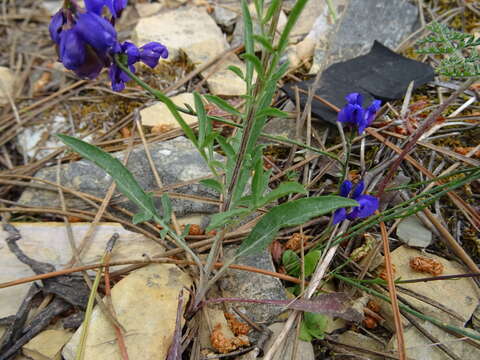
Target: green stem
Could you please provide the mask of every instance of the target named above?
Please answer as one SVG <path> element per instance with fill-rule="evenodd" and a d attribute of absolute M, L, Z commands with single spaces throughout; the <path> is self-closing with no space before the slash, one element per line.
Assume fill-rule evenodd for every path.
<path fill-rule="evenodd" d="M 480 340 L 480 336 L 471 333 L 464 329 L 450 325 L 446 323 L 434 318 L 423 314 L 415 310 L 404 304 L 400 303 L 399 307 L 403 310 L 423 320 L 426 320 L 439 327 L 456 333 L 470 338 L 474 340 Z M 350 278 L 345 277 L 337 274 L 332 275 L 337 278 L 370 294 L 380 298 L 385 301 L 390 303 L 389 297 L 374 290 L 360 284 L 356 281 Z"/>

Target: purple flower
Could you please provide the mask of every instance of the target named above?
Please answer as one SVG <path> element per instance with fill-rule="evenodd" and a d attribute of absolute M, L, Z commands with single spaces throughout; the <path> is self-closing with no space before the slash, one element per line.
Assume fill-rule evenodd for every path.
<path fill-rule="evenodd" d="M 97 77 L 103 68 L 108 67 L 113 90 L 120 91 L 125 88 L 125 84 L 130 78 L 115 62 L 114 56 L 118 56 L 129 68 L 131 72 L 135 72 L 134 64 L 141 61 L 153 68 L 157 65 L 160 57 L 167 58 L 168 50 L 161 44 L 153 41 L 139 48 L 130 42 L 118 43 L 117 38 L 117 33 L 114 27 L 114 21 L 126 6 L 127 0 L 85 0 L 86 9 L 80 8 L 73 2 L 67 7 L 63 8 L 52 17 L 49 27 L 49 31 L 52 39 L 58 46 L 57 48 L 59 59 L 67 69 L 71 70 L 80 77 L 92 79 Z M 112 19 L 108 20 L 102 16 L 103 11 L 106 6 L 112 14 Z"/>
<path fill-rule="evenodd" d="M 150 67 L 153 68 L 157 66 L 160 57 L 164 58 L 168 58 L 168 52 L 167 48 L 163 45 L 157 42 L 151 42 L 145 45 L 140 48 L 140 57 L 141 61 Z"/>
<path fill-rule="evenodd" d="M 365 218 L 371 215 L 378 209 L 379 203 L 378 199 L 374 196 L 362 194 L 364 190 L 364 184 L 363 180 L 358 183 L 354 188 L 352 192 L 353 185 L 350 181 L 346 180 L 341 184 L 340 191 L 340 196 L 356 200 L 359 204 L 359 206 L 355 207 L 349 212 L 344 208 L 339 209 L 334 212 L 333 220 L 333 224 L 336 224 L 346 219 L 351 220 L 358 218 Z"/>
<path fill-rule="evenodd" d="M 366 128 L 371 124 L 374 118 L 376 113 L 381 105 L 381 100 L 374 100 L 368 108 L 366 109 L 363 108 L 363 98 L 361 94 L 357 93 L 352 93 L 346 96 L 347 103 L 344 108 L 342 108 L 338 115 L 338 121 L 344 123 L 348 123 L 352 125 L 357 126 L 359 134 L 362 134 Z"/>

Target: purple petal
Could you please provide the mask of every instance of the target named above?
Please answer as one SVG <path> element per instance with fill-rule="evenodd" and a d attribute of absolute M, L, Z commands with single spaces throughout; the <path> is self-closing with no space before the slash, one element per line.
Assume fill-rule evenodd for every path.
<path fill-rule="evenodd" d="M 349 104 L 347 104 L 344 108 L 343 107 L 339 113 L 338 112 L 338 116 L 337 120 L 340 122 L 345 123 L 351 122 L 350 121 L 352 117 L 352 112 L 353 110 L 351 105 Z"/>
<path fill-rule="evenodd" d="M 96 15 L 101 15 L 103 7 L 106 5 L 106 1 L 104 0 L 84 0 L 85 6 L 88 12 L 98 14 Z"/>
<path fill-rule="evenodd" d="M 362 195 L 355 200 L 361 205 L 353 210 L 358 209 L 357 212 L 356 217 L 361 218 L 365 218 L 375 213 L 379 206 L 379 202 L 377 198 L 373 196 L 369 195 Z"/>
<path fill-rule="evenodd" d="M 363 102 L 363 97 L 361 94 L 357 93 L 352 93 L 346 96 L 346 98 L 349 104 L 362 106 Z"/>
<path fill-rule="evenodd" d="M 86 54 L 85 44 L 82 40 L 78 33 L 73 29 L 69 29 L 64 31 L 60 34 L 59 47 L 59 59 L 67 69 L 71 70 L 75 70 L 85 62 Z"/>
<path fill-rule="evenodd" d="M 65 17 L 63 11 L 63 9 L 62 9 L 52 16 L 49 26 L 49 30 L 51 38 L 55 43 L 59 44 L 60 42 L 60 33 L 62 30 L 62 28 L 65 23 Z"/>
<path fill-rule="evenodd" d="M 127 0 L 104 0 L 105 4 L 109 9 L 111 13 L 114 18 L 118 18 L 120 17 L 122 12 L 125 8 L 127 4 Z"/>
<path fill-rule="evenodd" d="M 126 41 L 122 44 L 122 52 L 126 54 L 128 58 L 128 64 L 131 65 L 139 61 L 140 61 L 140 51 L 137 47 L 137 46 L 130 42 Z"/>
<path fill-rule="evenodd" d="M 365 112 L 365 116 L 366 126 L 369 126 L 373 121 L 375 117 L 376 113 L 379 109 L 381 105 L 381 101 L 379 100 L 374 100 L 371 104 L 366 110 Z"/>
<path fill-rule="evenodd" d="M 167 48 L 163 45 L 157 42 L 150 42 L 140 48 L 140 60 L 150 67 L 153 68 L 157 66 L 160 57 L 164 58 L 168 58 L 168 52 Z"/>
<path fill-rule="evenodd" d="M 115 44 L 117 35 L 115 30 L 109 22 L 103 18 L 93 13 L 78 14 L 78 19 L 75 28 L 84 41 L 100 52 L 105 52 Z"/>
<path fill-rule="evenodd" d="M 113 90 L 118 92 L 122 91 L 125 87 L 125 83 L 129 81 L 130 77 L 115 64 L 112 64 L 109 71 L 109 76 L 111 80 L 111 85 Z M 129 69 L 134 73 L 135 73 L 135 68 L 133 65 L 129 65 Z"/>
<path fill-rule="evenodd" d="M 357 199 L 363 193 L 365 185 L 363 180 L 361 180 L 355 187 L 354 191 L 353 192 L 352 197 L 353 199 Z"/>
<path fill-rule="evenodd" d="M 79 77 L 93 79 L 97 77 L 103 68 L 109 64 L 109 60 L 106 58 L 100 57 L 98 53 L 94 49 L 87 45 L 85 46 L 86 56 L 85 61 L 81 65 L 77 67 L 74 71 Z"/>
<path fill-rule="evenodd" d="M 350 192 L 352 188 L 352 184 L 350 181 L 346 180 L 341 184 L 340 189 L 340 196 L 347 197 L 348 197 Z"/>
<path fill-rule="evenodd" d="M 333 223 L 334 225 L 344 220 L 347 216 L 346 209 L 344 208 L 340 208 L 335 211 L 333 217 Z"/>

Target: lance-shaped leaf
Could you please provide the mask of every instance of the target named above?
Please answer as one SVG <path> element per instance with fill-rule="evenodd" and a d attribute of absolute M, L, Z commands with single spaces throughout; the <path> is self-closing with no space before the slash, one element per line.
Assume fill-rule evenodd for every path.
<path fill-rule="evenodd" d="M 237 256 L 241 256 L 260 252 L 266 248 L 273 240 L 280 229 L 284 227 L 294 226 L 302 224 L 314 218 L 331 212 L 339 208 L 358 206 L 356 201 L 342 197 L 336 196 L 323 196 L 319 197 L 304 198 L 282 204 L 273 208 L 257 223 L 248 236 L 242 243 L 237 252 Z"/>
<path fill-rule="evenodd" d="M 114 179 L 119 190 L 140 208 L 139 214 L 134 221 L 140 222 L 150 220 L 157 212 L 151 197 L 145 193 L 129 170 L 117 159 L 95 146 L 87 143 L 79 139 L 65 135 L 59 134 L 58 136 L 61 141 L 85 158 L 93 162 L 105 171 Z"/>

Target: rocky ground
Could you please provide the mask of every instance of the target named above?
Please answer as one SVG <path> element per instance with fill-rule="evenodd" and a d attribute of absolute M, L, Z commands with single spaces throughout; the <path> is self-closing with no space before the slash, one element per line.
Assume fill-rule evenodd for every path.
<path fill-rule="evenodd" d="M 283 330 L 291 309 L 269 304 L 222 303 L 206 305 L 198 316 L 178 321 L 177 314 L 184 314 L 197 275 L 180 249 L 159 238 L 157 226 L 130 222 L 135 206 L 112 188 L 112 178 L 93 164 L 67 151 L 54 135 L 58 132 L 84 138 L 124 161 L 144 189 L 157 195 L 156 206 L 161 207 L 160 194 L 168 192 L 180 225 L 193 225 L 187 238 L 192 249 L 206 255 L 212 236 L 204 231 L 221 202 L 216 193 L 198 183 L 210 174 L 207 166 L 163 104 L 155 101 L 132 81 L 122 93 L 112 92 L 106 73 L 91 81 L 78 79 L 58 62 L 54 46 L 48 35 L 49 18 L 60 7 L 61 1 L 16 0 L 2 3 L 0 18 L 0 199 L 0 213 L 4 227 L 0 235 L 0 359 L 73 360 L 79 343 L 89 291 L 84 279 L 95 279 L 95 269 L 79 266 L 103 263 L 106 244 L 115 233 L 119 236 L 110 260 L 110 280 L 97 291 L 122 326 L 129 360 L 166 359 L 180 322 L 183 326 L 183 359 L 260 359 Z M 439 62 L 432 56 L 415 54 L 416 40 L 429 35 L 426 25 L 434 19 L 477 37 L 480 32 L 480 6 L 476 1 L 333 0 L 337 22 L 324 0 L 311 0 L 290 36 L 290 45 L 282 62 L 290 61 L 289 70 L 279 85 L 274 105 L 295 116 L 269 119 L 265 131 L 336 152 L 341 141 L 336 128 L 315 115 L 304 124 L 298 123 L 304 100 L 289 96 L 287 87 L 309 80 L 329 67 L 368 54 L 375 40 L 404 57 L 433 65 Z M 418 214 L 386 222 L 395 279 L 412 280 L 397 287 L 399 301 L 421 313 L 480 336 L 480 294 L 475 274 L 480 263 L 480 186 L 478 179 L 455 190 Z M 246 84 L 227 69 L 231 64 L 243 69 L 243 29 L 240 0 L 131 0 L 118 24 L 121 40 L 132 39 L 139 45 L 156 40 L 167 46 L 171 56 L 153 70 L 141 66 L 136 73 L 150 85 L 162 89 L 177 105 L 193 105 L 193 91 L 221 96 L 234 106 L 241 106 Z M 323 333 L 310 341 L 298 340 L 299 320 L 276 353 L 274 359 L 398 359 L 395 325 L 391 304 L 331 276 L 321 288 L 327 292 L 345 292 L 364 319 L 358 323 L 335 317 L 324 317 Z M 480 167 L 480 88 L 478 82 L 465 91 L 443 112 L 442 118 L 420 141 L 393 181 L 393 186 L 424 181 L 456 170 Z M 245 257 L 219 281 L 208 297 L 293 300 L 296 285 L 281 258 L 287 248 L 299 254 L 313 247 L 330 220 L 324 216 L 296 228 L 283 229 L 270 248 L 260 255 Z M 371 191 L 388 170 L 382 167 L 418 128 L 424 118 L 457 89 L 461 81 L 434 75 L 420 83 L 397 98 L 393 97 L 373 126 L 388 142 L 372 136 L 364 137 L 365 160 L 355 157 L 350 161 L 357 166 L 363 161 L 377 171 Z M 296 178 L 316 194 L 335 192 L 339 173 L 325 158 L 265 138 L 265 165 L 273 169 L 275 187 L 278 179 Z M 446 331 L 404 311 L 401 318 L 408 359 L 480 359 L 480 342 Z M 342 276 L 373 280 L 365 284 L 379 293 L 387 294 L 385 285 L 373 282 L 385 271 L 379 226 L 344 243 L 332 263 Z M 91 317 L 84 359 L 123 359 L 111 319 L 98 304 Z M 225 236 L 224 257 L 233 252 L 252 227 L 255 218 Z M 383 208 L 415 197 L 415 189 L 406 188 L 387 193 L 381 200 Z M 381 62 L 365 75 L 364 81 L 380 91 L 382 75 L 388 66 Z M 277 31 L 283 30 L 295 0 L 284 0 Z M 207 106 L 208 114 L 229 117 L 212 103 Z M 22 279 L 69 268 L 55 277 Z M 233 129 L 219 123 L 218 130 L 228 137 Z M 426 266 L 411 264 L 418 257 L 427 259 Z M 405 82 L 413 74 L 401 73 L 396 76 Z M 186 121 L 195 127 L 197 118 L 186 116 Z M 183 305 L 179 306 L 179 294 L 183 294 Z M 440 275 L 446 278 L 422 281 Z M 329 96 L 326 86 L 320 95 Z M 358 170 L 348 175 L 358 177 Z"/>

